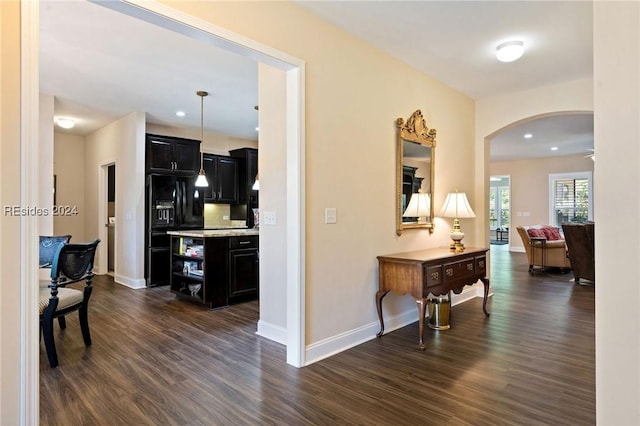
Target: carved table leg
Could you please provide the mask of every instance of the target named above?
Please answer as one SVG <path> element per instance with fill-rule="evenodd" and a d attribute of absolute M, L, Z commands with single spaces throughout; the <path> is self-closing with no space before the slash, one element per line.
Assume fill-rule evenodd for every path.
<path fill-rule="evenodd" d="M 489 279 L 485 277 L 480 279 L 483 283 L 484 287 L 483 310 L 484 314 L 488 317 L 490 316 L 490 313 L 488 312 L 486 307 L 489 293 Z"/>
<path fill-rule="evenodd" d="M 381 329 L 377 335 L 378 339 L 379 338 L 383 335 L 384 331 L 384 325 L 382 311 L 382 300 L 387 293 L 390 291 L 388 290 L 386 291 L 380 290 L 376 292 L 376 302 L 377 310 Z"/>
<path fill-rule="evenodd" d="M 425 350 L 426 346 L 424 343 L 424 335 L 425 315 L 426 311 L 427 299 L 425 298 L 416 299 L 419 317 L 418 319 L 419 327 L 419 346 L 420 350 Z"/>

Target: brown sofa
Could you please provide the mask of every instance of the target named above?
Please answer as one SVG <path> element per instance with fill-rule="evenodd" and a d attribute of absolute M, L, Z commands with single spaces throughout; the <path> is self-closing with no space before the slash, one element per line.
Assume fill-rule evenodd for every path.
<path fill-rule="evenodd" d="M 554 240 L 545 240 L 543 244 L 531 244 L 531 238 L 527 230 L 530 228 L 540 229 L 540 226 L 530 227 L 517 226 L 517 231 L 522 240 L 529 264 L 529 272 L 533 274 L 534 266 L 545 267 L 555 267 L 565 269 L 571 269 L 571 263 L 567 255 L 567 249 L 564 239 Z"/>
<path fill-rule="evenodd" d="M 585 224 L 564 224 L 562 225 L 574 276 L 576 284 L 581 284 L 580 279 L 587 280 L 594 284 L 595 278 L 594 223 L 587 223 Z"/>

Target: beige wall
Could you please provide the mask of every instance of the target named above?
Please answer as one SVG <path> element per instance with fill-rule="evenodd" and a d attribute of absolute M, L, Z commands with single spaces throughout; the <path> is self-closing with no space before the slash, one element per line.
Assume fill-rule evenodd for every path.
<path fill-rule="evenodd" d="M 488 232 L 488 199 L 490 140 L 498 132 L 507 128 L 538 117 L 560 114 L 593 111 L 593 79 L 580 79 L 574 81 L 491 97 L 478 100 L 476 106 L 476 127 L 475 166 L 476 184 L 479 189 L 480 198 L 476 199 L 475 203 L 478 208 L 474 210 L 477 216 L 475 227 L 484 244 L 488 244 L 489 237 Z"/>
<path fill-rule="evenodd" d="M 51 160 L 53 156 L 54 146 L 54 97 L 49 95 L 40 94 L 39 98 L 39 120 L 40 118 L 38 149 L 39 165 L 38 164 L 39 180 L 39 188 L 42 188 L 38 195 L 38 203 L 39 207 L 48 209 L 49 214 L 39 217 L 39 231 L 40 235 L 54 235 L 54 223 L 55 217 L 53 214 L 53 191 L 44 188 L 53 188 L 53 182 L 54 166 Z"/>
<path fill-rule="evenodd" d="M 19 325 L 21 321 L 21 292 L 16 290 L 19 285 L 21 262 L 20 217 L 5 214 L 4 210 L 6 206 L 20 206 L 20 47 L 20 6 L 19 2 L 0 1 L 0 94 L 0 172 L 0 199 L 3 210 L 0 220 L 0 312 L 2 316 L 0 322 L 0 424 L 7 425 L 20 425 L 21 397 L 26 393 L 21 385 L 29 387 L 28 380 L 21 382 L 21 363 L 27 363 L 21 357 L 21 342 L 26 339 Z"/>
<path fill-rule="evenodd" d="M 524 248 L 515 228 L 520 225 L 550 224 L 549 213 L 549 175 L 553 174 L 588 171 L 593 172 L 594 165 L 592 160 L 580 155 L 578 156 L 565 156 L 526 160 L 495 162 L 490 164 L 490 175 L 495 176 L 510 176 L 510 187 L 511 191 L 510 204 L 511 211 L 510 230 L 510 251 L 524 251 Z M 530 216 L 524 216 L 527 212 Z"/>
<path fill-rule="evenodd" d="M 56 132 L 54 138 L 53 172 L 56 176 L 56 205 L 76 207 L 77 214 L 54 216 L 53 227 L 55 235 L 72 235 L 72 242 L 85 242 L 90 240 L 85 237 L 85 219 L 86 215 L 85 200 L 85 138 L 81 136 Z M 66 208 L 60 211 L 65 212 Z"/>
<path fill-rule="evenodd" d="M 308 338 L 311 343 L 374 320 L 373 299 L 376 283 L 375 255 L 445 243 L 448 229 L 439 224 L 433 237 L 419 230 L 396 238 L 394 232 L 393 136 L 392 123 L 399 116 L 407 117 L 416 107 L 423 107 L 429 125 L 439 130 L 436 172 L 436 201 L 441 203 L 448 186 L 457 185 L 476 196 L 471 205 L 479 216 L 475 221 L 476 235 L 463 224 L 472 241 L 487 232 L 483 214 L 489 171 L 485 137 L 507 124 L 538 113 L 564 109 L 590 109 L 591 81 L 577 83 L 583 90 L 561 90 L 545 105 L 528 108 L 530 99 L 516 93 L 496 119 L 478 103 L 475 147 L 465 141 L 473 136 L 473 102 L 348 36 L 338 36 L 338 30 L 301 15 L 296 6 L 286 3 L 173 3 L 176 7 L 307 60 L 307 192 Z M 640 165 L 638 121 L 638 64 L 640 16 L 637 2 L 594 2 L 595 114 L 595 142 L 599 160 L 595 165 L 597 210 L 596 281 L 608 284 L 596 287 L 597 423 L 602 424 L 638 424 L 640 338 L 637 332 L 640 298 L 637 282 L 640 233 L 636 208 L 619 209 L 619 199 L 634 207 L 640 204 L 637 193 L 626 189 L 638 186 Z M 18 325 L 23 317 L 20 293 L 14 290 L 20 271 L 20 220 L 2 215 L 0 219 L 0 339 L 0 370 L 2 386 L 0 397 L 0 424 L 20 424 L 21 396 L 37 396 L 37 391 L 29 392 L 29 378 L 20 382 L 20 373 L 33 361 L 20 358 L 20 345 L 33 336 L 21 336 Z M 2 92 L 0 103 L 0 163 L 1 167 L 0 198 L 3 205 L 19 204 L 20 162 L 18 141 L 20 137 L 19 2 L 0 1 L 0 81 Z M 338 225 L 320 225 L 324 206 L 338 207 Z M 398 298 L 387 301 L 390 313 L 416 308 Z M 462 155 L 458 167 L 448 167 L 458 153 Z M 620 223 L 624 223 L 628 238 L 619 238 Z M 369 178 L 354 183 L 353 174 Z M 374 207 L 372 215 L 362 213 Z"/>
<path fill-rule="evenodd" d="M 408 231 L 398 238 L 395 233 L 395 120 L 399 117 L 406 119 L 417 109 L 421 109 L 429 126 L 438 129 L 438 142 L 435 170 L 435 209 L 441 205 L 447 192 L 458 188 L 475 198 L 474 171 L 474 101 L 361 41 L 308 14 L 290 2 L 165 2 L 172 6 L 306 61 L 306 186 L 306 344 L 314 349 L 341 335 L 354 335 L 366 328 L 366 338 L 372 338 L 377 330 L 374 297 L 377 285 L 377 255 L 447 244 L 451 221 L 438 221 L 433 236 L 425 230 Z M 389 295 L 385 301 L 386 316 L 394 318 L 406 313 L 415 318 L 415 306 L 411 299 Z M 324 210 L 328 207 L 337 208 L 337 224 L 324 225 Z M 471 230 L 464 239 L 471 245 L 477 242 Z M 343 345 L 355 344 L 359 336 L 351 341 L 346 337 Z M 445 167 L 455 159 L 457 168 Z"/>
<path fill-rule="evenodd" d="M 595 197 L 599 206 L 595 212 L 595 235 L 596 281 L 595 292 L 596 344 L 596 423 L 600 425 L 640 425 L 640 306 L 640 287 L 637 280 L 640 275 L 640 223 L 638 219 L 640 196 L 638 189 L 640 175 L 640 2 L 610 2 L 594 1 L 594 96 L 595 102 L 594 131 L 596 159 L 595 168 Z"/>
<path fill-rule="evenodd" d="M 96 257 L 96 268 L 99 273 L 107 273 L 106 243 L 106 205 L 101 206 L 99 202 L 99 194 L 101 190 L 106 192 L 106 165 L 116 163 L 116 185 L 115 268 L 114 281 L 133 288 L 141 288 L 145 286 L 144 275 L 144 225 L 145 203 L 145 113 L 133 112 L 87 136 L 85 148 L 85 208 L 86 212 L 85 225 L 85 238 L 92 240 L 98 237 L 102 238 Z"/>

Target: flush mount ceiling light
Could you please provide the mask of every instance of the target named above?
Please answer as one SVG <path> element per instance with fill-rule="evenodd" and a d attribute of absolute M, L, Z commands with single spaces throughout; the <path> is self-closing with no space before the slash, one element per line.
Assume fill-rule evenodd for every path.
<path fill-rule="evenodd" d="M 526 133 L 525 135 L 524 133 L 524 138 L 527 139 L 529 139 L 533 137 L 534 136 L 530 133 Z"/>
<path fill-rule="evenodd" d="M 524 52 L 524 46 L 522 41 L 509 41 L 499 44 L 496 49 L 497 51 L 497 59 L 502 62 L 511 62 L 516 60 L 521 57 Z"/>
<path fill-rule="evenodd" d="M 68 118 L 59 118 L 57 119 L 56 120 L 56 124 L 60 127 L 66 129 L 70 129 L 74 127 L 76 122 L 72 119 Z"/>
<path fill-rule="evenodd" d="M 175 115 L 179 117 L 185 117 L 186 115 L 187 114 L 183 111 L 179 110 L 180 111 L 176 111 Z"/>

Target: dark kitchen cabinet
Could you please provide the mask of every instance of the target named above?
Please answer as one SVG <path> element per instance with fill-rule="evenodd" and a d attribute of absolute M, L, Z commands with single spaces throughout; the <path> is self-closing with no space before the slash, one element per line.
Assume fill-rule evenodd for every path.
<path fill-rule="evenodd" d="M 228 296 L 231 303 L 249 298 L 256 298 L 258 294 L 259 270 L 258 236 L 248 236 L 244 237 L 229 237 L 229 292 Z"/>
<path fill-rule="evenodd" d="M 238 184 L 239 190 L 238 203 L 231 206 L 230 213 L 232 220 L 245 220 L 248 228 L 253 228 L 255 224 L 254 221 L 253 208 L 258 208 L 259 204 L 259 191 L 252 189 L 255 181 L 258 176 L 258 150 L 253 148 L 240 148 L 242 149 L 230 150 L 230 156 L 238 160 Z"/>
<path fill-rule="evenodd" d="M 169 263 L 171 266 L 170 289 L 178 298 L 204 304 L 211 308 L 220 308 L 232 304 L 256 299 L 258 295 L 259 277 L 259 257 L 258 248 L 259 238 L 256 234 L 245 236 L 233 236 L 207 237 L 171 236 L 171 250 Z M 185 235 L 191 234 L 186 231 Z"/>
<path fill-rule="evenodd" d="M 238 163 L 236 159 L 226 156 L 221 156 L 210 154 L 204 154 L 203 159 L 203 166 L 209 185 L 204 191 L 205 197 L 205 202 L 227 204 L 236 204 L 238 201 Z"/>
<path fill-rule="evenodd" d="M 147 173 L 198 174 L 200 167 L 200 142 L 196 140 L 156 135 L 150 134 L 146 134 L 146 169 Z"/>

